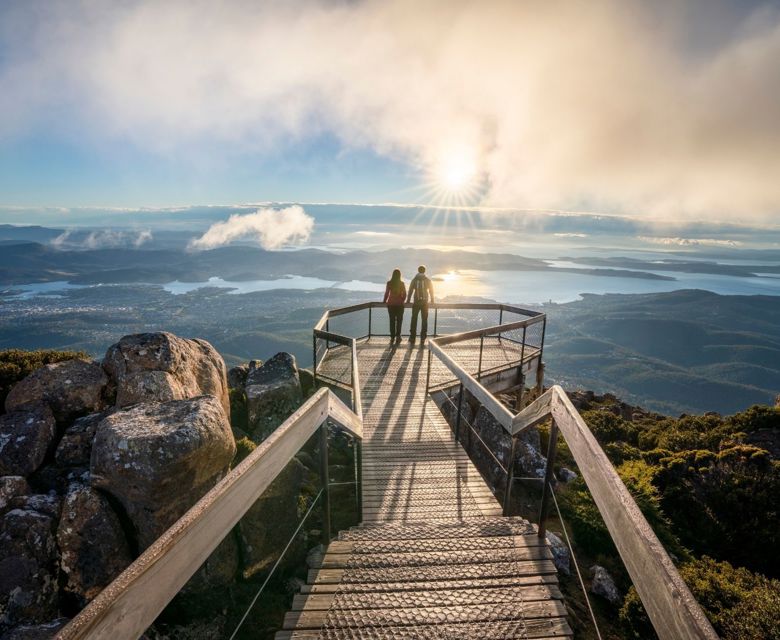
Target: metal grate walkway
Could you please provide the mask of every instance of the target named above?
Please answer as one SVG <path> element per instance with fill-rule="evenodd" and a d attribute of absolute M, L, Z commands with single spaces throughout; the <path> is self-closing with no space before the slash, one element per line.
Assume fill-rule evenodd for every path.
<path fill-rule="evenodd" d="M 571 636 L 550 550 L 525 519 L 501 517 L 501 507 L 459 444 L 454 441 L 449 426 L 425 391 L 428 350 L 404 344 L 392 349 L 386 339 L 373 338 L 357 347 L 364 409 L 363 468 L 363 525 L 342 533 L 329 545 L 320 568 L 310 571 L 309 582 L 297 597 L 276 640 L 301 639 L 479 638 L 484 639 L 543 638 Z M 330 353 L 322 363 L 327 368 Z"/>

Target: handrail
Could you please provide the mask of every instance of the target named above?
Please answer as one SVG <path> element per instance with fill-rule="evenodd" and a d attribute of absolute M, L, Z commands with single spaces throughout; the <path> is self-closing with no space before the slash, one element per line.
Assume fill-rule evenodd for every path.
<path fill-rule="evenodd" d="M 320 389 L 286 420 L 262 443 L 193 506 L 55 636 L 58 640 L 96 639 L 110 637 L 114 640 L 135 640 L 151 625 L 160 613 L 205 561 L 313 434 L 329 419 L 338 423 L 357 439 L 362 439 L 362 417 L 348 409 L 329 389 Z"/>
<path fill-rule="evenodd" d="M 555 443 L 559 428 L 589 489 L 660 640 L 717 640 L 717 635 L 665 550 L 583 419 L 560 386 L 553 386 L 515 416 L 471 375 L 440 348 L 441 339 L 432 339 L 427 347 L 491 413 L 511 437 L 547 418 L 553 417 L 539 526 L 539 537 L 545 536 L 544 522 L 554 461 Z M 505 499 L 508 503 L 512 480 L 511 463 Z"/>
<path fill-rule="evenodd" d="M 468 331 L 456 334 L 451 334 L 436 338 L 437 344 L 441 346 L 458 342 L 511 331 L 528 327 L 545 321 L 545 316 L 536 316 L 525 320 L 492 326 Z"/>

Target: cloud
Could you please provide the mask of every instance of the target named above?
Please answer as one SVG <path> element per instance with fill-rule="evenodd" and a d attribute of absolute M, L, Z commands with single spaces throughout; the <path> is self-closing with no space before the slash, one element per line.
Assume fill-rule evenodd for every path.
<path fill-rule="evenodd" d="M 188 248 L 197 250 L 208 249 L 226 245 L 238 240 L 252 240 L 267 250 L 276 250 L 286 246 L 305 243 L 309 238 L 314 226 L 314 218 L 306 214 L 301 206 L 292 206 L 279 210 L 270 208 L 260 209 L 253 213 L 245 214 L 233 214 L 225 221 L 215 223 L 199 238 L 192 240 Z"/>
<path fill-rule="evenodd" d="M 86 233 L 71 229 L 65 231 L 53 239 L 49 244 L 58 249 L 97 249 L 121 247 L 130 247 L 138 248 L 153 239 L 152 231 L 144 230 L 138 232 L 111 230 L 113 229 L 100 229 Z"/>
<path fill-rule="evenodd" d="M 141 0 L 119 3 L 29 1 L 9 4 L 0 18 L 5 63 L 0 68 L 0 137 L 55 115 L 69 131 L 124 142 L 165 154 L 214 154 L 217 150 L 270 149 L 327 134 L 337 137 L 345 148 L 366 148 L 417 167 L 424 176 L 447 154 L 464 153 L 485 175 L 482 204 L 513 207 L 584 208 L 641 213 L 655 217 L 684 215 L 744 221 L 774 220 L 780 207 L 780 73 L 780 11 L 769 3 L 694 0 L 660 3 L 635 0 L 471 2 L 467 0 L 319 2 L 315 0 L 213 3 L 206 0 Z"/>
<path fill-rule="evenodd" d="M 552 234 L 556 237 L 567 238 L 586 238 L 589 234 L 578 232 L 562 232 L 558 233 Z"/>
<path fill-rule="evenodd" d="M 708 246 L 731 247 L 737 247 L 744 244 L 740 241 L 729 239 L 693 238 L 671 237 L 657 237 L 639 236 L 638 239 L 647 243 L 665 245 L 688 246 Z"/>

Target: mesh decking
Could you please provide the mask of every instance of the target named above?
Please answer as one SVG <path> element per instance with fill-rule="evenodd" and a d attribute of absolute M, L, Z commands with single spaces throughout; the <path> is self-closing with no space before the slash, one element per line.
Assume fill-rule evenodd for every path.
<path fill-rule="evenodd" d="M 499 504 L 459 444 L 453 440 L 451 429 L 425 391 L 428 350 L 404 345 L 392 350 L 382 337 L 359 343 L 358 356 L 364 412 L 363 463 L 363 525 L 340 534 L 339 539 L 331 543 L 320 567 L 312 571 L 276 639 L 404 639 L 479 638 L 483 639 L 544 638 L 571 636 L 550 550 L 525 519 L 502 517 Z M 483 361 L 509 367 L 518 357 L 513 344 L 496 341 L 483 351 Z M 350 372 L 339 346 L 329 352 L 320 366 L 336 378 Z M 474 356 L 472 344 L 453 346 L 467 362 Z"/>

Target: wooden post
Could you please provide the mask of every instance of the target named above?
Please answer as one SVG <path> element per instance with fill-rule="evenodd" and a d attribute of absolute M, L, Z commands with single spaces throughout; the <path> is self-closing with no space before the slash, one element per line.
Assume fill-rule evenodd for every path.
<path fill-rule="evenodd" d="M 545 476 L 539 517 L 538 534 L 539 538 L 544 538 L 546 534 L 546 521 L 549 505 L 551 486 L 553 475 L 554 465 L 557 446 L 558 428 L 554 418 L 551 423 L 549 438 Z"/>
<path fill-rule="evenodd" d="M 372 333 L 372 307 L 368 307 L 368 337 L 370 340 Z"/>
<path fill-rule="evenodd" d="M 503 516 L 506 517 L 510 515 L 510 504 L 513 481 L 513 477 L 514 471 L 516 450 L 517 436 L 511 436 L 511 442 L 510 455 L 509 457 L 506 484 L 503 501 Z"/>
<path fill-rule="evenodd" d="M 463 384 L 461 382 L 460 386 L 458 400 L 457 412 L 455 430 L 455 440 L 459 442 L 460 427 L 462 407 L 463 402 L 464 390 Z"/>
<path fill-rule="evenodd" d="M 433 334 L 435 338 L 438 334 L 437 330 L 438 320 L 438 307 L 435 307 L 434 312 L 434 329 Z"/>
<path fill-rule="evenodd" d="M 484 339 L 484 335 L 480 335 L 480 343 L 479 358 L 477 376 L 477 380 L 481 380 L 481 372 L 483 355 Z"/>
<path fill-rule="evenodd" d="M 330 485 L 328 462 L 328 425 L 326 420 L 320 427 L 320 475 L 323 492 L 323 541 L 326 546 L 330 543 L 331 535 Z"/>
<path fill-rule="evenodd" d="M 431 367 L 432 361 L 432 353 L 429 348 L 428 353 L 427 375 L 426 378 L 426 397 L 429 392 L 430 386 Z"/>

